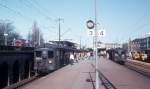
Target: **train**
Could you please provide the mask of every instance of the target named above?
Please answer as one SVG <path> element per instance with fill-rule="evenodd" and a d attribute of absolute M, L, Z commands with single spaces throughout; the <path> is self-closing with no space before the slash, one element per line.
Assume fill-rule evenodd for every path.
<path fill-rule="evenodd" d="M 109 57 L 108 58 L 113 61 L 123 65 L 124 64 L 125 64 L 127 58 L 127 54 L 126 50 L 125 50 L 122 48 L 115 48 L 113 49 L 109 49 L 108 48 L 107 53 Z"/>
<path fill-rule="evenodd" d="M 150 49 L 138 49 L 140 50 L 135 50 L 131 52 L 131 59 L 144 62 L 149 63 L 150 63 Z"/>
<path fill-rule="evenodd" d="M 70 54 L 73 54 L 81 52 L 81 51 L 78 50 L 73 48 L 64 47 L 51 45 L 52 46 L 46 47 L 40 47 L 35 49 L 35 68 L 33 69 L 37 70 L 37 73 L 40 74 L 47 74 L 51 72 L 52 71 L 54 71 L 64 66 L 69 64 L 70 62 Z"/>
<path fill-rule="evenodd" d="M 29 78 L 29 80 L 38 75 L 45 75 L 54 71 L 69 64 L 70 62 L 70 54 L 77 53 L 75 54 L 83 52 L 83 50 L 76 49 L 75 47 L 70 46 L 52 45 L 54 44 L 50 45 L 51 44 L 47 45 L 46 45 L 38 47 L 31 47 L 13 46 L 0 46 L 0 72 L 1 70 L 0 77 L 0 89 L 4 88 L 9 89 L 9 87 L 18 87 L 13 84 L 23 83 L 19 81 L 23 81 L 27 79 L 28 80 Z"/>

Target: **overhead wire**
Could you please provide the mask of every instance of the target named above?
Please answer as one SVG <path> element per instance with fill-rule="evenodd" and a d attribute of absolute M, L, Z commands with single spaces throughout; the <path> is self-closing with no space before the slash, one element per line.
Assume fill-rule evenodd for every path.
<path fill-rule="evenodd" d="M 150 21 L 148 21 L 145 23 L 146 20 L 144 19 L 147 19 L 150 15 L 149 16 L 150 12 L 149 11 L 147 12 L 142 16 L 133 24 L 129 27 L 129 29 L 133 28 L 134 29 L 129 31 L 131 31 L 129 34 L 129 39 L 132 35 L 133 37 L 133 34 L 139 34 L 137 33 L 143 29 L 143 28 L 147 26 L 150 25 L 149 22 L 150 24 Z M 135 28 L 132 27 L 137 27 Z M 143 21 L 144 21 L 144 22 L 143 23 Z M 142 23 L 141 24 L 141 22 L 142 22 Z M 141 26 L 138 26 L 139 25 Z M 123 34 L 123 36 L 124 36 L 124 35 Z M 125 37 L 126 37 L 126 36 L 125 35 Z"/>
<path fill-rule="evenodd" d="M 54 31 L 49 28 L 53 28 L 54 27 L 49 27 L 41 26 L 42 28 L 47 29 L 53 33 L 56 34 L 58 33 Z"/>
<path fill-rule="evenodd" d="M 24 0 L 26 1 L 22 0 L 19 0 L 22 4 L 29 8 L 34 8 L 32 9 L 36 10 L 36 12 L 40 14 L 40 15 L 49 20 L 53 21 L 52 18 L 47 15 L 43 12 L 44 11 L 40 9 L 36 6 L 35 5 L 32 1 L 33 0 Z M 26 2 L 26 3 L 25 4 L 25 2 Z M 28 4 L 27 5 L 27 3 L 28 3 Z"/>
<path fill-rule="evenodd" d="M 31 1 L 33 0 L 30 1 L 30 0 L 23 1 L 25 0 L 19 0 L 19 2 L 23 4 L 25 6 L 29 8 L 32 8 L 33 9 L 42 16 L 50 21 L 53 21 L 53 19 L 45 14 L 43 10 L 41 10 L 41 7 L 36 1 L 36 5 L 35 7 L 35 3 Z M 40 8 L 40 9 L 38 8 L 39 6 Z M 43 6 L 42 9 L 44 9 Z"/>
<path fill-rule="evenodd" d="M 0 7 L 1 7 L 5 8 L 14 13 L 18 15 L 26 20 L 31 21 L 31 18 L 27 17 L 18 11 L 15 10 L 11 8 L 6 5 L 4 5 L 0 3 Z"/>
<path fill-rule="evenodd" d="M 50 12 L 42 6 L 35 0 L 30 0 L 35 4 L 36 4 L 36 6 L 40 7 L 41 10 L 42 8 L 43 12 Z"/>
<path fill-rule="evenodd" d="M 61 37 L 67 33 L 68 32 L 72 30 L 70 28 L 68 29 L 61 34 Z"/>

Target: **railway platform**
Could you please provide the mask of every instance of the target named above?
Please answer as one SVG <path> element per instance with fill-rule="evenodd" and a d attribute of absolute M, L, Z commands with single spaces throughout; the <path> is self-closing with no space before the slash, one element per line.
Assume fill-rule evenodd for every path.
<path fill-rule="evenodd" d="M 92 61 L 90 60 L 82 60 L 77 63 L 74 63 L 74 65 L 68 65 L 49 74 L 32 82 L 21 87 L 18 89 L 95 89 L 95 67 L 94 69 L 91 65 Z M 101 83 L 100 85 L 100 89 L 104 89 Z"/>
<path fill-rule="evenodd" d="M 130 69 L 125 65 L 121 65 L 114 62 L 108 59 L 101 57 L 100 56 L 99 63 L 99 68 L 98 68 L 103 75 L 117 88 L 115 89 L 150 89 L 150 77 L 149 77 L 142 75 L 142 74 Z"/>

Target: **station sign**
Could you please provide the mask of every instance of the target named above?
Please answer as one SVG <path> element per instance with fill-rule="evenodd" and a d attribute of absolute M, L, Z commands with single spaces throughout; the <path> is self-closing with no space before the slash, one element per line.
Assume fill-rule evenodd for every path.
<path fill-rule="evenodd" d="M 23 44 L 21 40 L 15 40 L 15 46 L 18 47 L 22 47 Z"/>
<path fill-rule="evenodd" d="M 106 33 L 107 32 L 103 29 L 99 30 L 97 30 L 97 36 L 100 37 L 105 37 Z M 95 31 L 96 30 L 88 30 L 87 34 L 88 32 L 88 36 L 96 36 Z"/>

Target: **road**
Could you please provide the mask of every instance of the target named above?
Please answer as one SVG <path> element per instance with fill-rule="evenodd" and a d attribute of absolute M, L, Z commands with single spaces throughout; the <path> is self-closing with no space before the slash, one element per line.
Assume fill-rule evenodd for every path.
<path fill-rule="evenodd" d="M 150 89 L 150 78 L 142 75 L 139 73 L 137 73 L 137 72 L 127 68 L 127 67 L 124 66 L 116 63 L 110 60 L 106 59 L 102 57 L 100 57 L 99 62 L 99 69 L 110 82 L 118 89 Z"/>

